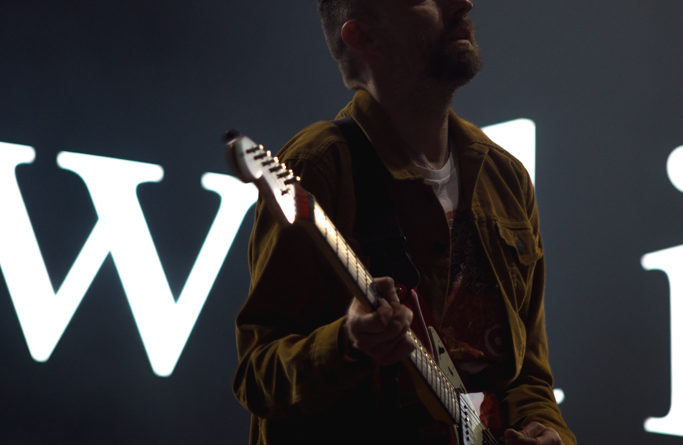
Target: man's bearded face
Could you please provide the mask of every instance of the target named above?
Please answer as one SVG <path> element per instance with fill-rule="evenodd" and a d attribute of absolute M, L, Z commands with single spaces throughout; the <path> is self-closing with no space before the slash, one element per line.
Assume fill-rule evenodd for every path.
<path fill-rule="evenodd" d="M 474 28 L 471 20 L 464 19 L 454 25 L 445 28 L 429 58 L 428 74 L 438 80 L 446 82 L 454 88 L 460 87 L 472 79 L 480 70 L 482 64 L 478 45 L 474 33 Z"/>

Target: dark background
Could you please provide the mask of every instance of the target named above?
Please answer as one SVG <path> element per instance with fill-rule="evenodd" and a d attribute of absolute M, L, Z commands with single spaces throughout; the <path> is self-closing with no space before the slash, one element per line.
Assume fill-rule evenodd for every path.
<path fill-rule="evenodd" d="M 683 443 L 683 439 L 644 432 L 644 419 L 666 415 L 670 401 L 669 287 L 665 274 L 641 269 L 641 255 L 683 243 L 683 198 L 666 176 L 666 157 L 683 142 L 683 27 L 683 3 L 678 0 L 575 2 L 524 1 L 520 2 L 480 1 L 472 12 L 485 60 L 485 70 L 456 96 L 454 106 L 460 115 L 482 126 L 522 117 L 533 119 L 537 128 L 536 184 L 548 264 L 547 313 L 552 362 L 557 386 L 566 392 L 563 413 L 582 444 L 628 443 L 653 445 Z M 313 121 L 331 118 L 350 98 L 323 42 L 314 1 L 176 1 L 160 0 L 74 1 L 0 0 L 0 141 L 33 146 L 38 154 L 34 163 L 17 167 L 17 177 L 54 286 L 60 285 L 96 219 L 87 191 L 79 177 L 55 166 L 56 153 L 66 150 L 160 164 L 166 172 L 162 183 L 141 186 L 138 194 L 174 294 L 180 291 L 219 202 L 198 184 L 202 172 L 225 172 L 220 140 L 223 129 L 235 126 L 270 148 L 280 147 L 292 134 Z M 235 365 L 233 320 L 247 290 L 246 243 L 253 214 L 249 212 L 172 376 L 162 379 L 152 372 L 111 258 L 106 260 L 49 361 L 38 364 L 30 356 L 4 281 L 0 279 L 0 443 L 246 443 L 249 417 L 232 396 L 231 381 Z"/>

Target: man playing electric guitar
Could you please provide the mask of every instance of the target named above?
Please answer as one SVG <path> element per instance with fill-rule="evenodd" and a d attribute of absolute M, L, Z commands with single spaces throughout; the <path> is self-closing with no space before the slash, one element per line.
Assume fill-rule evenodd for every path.
<path fill-rule="evenodd" d="M 481 416 L 485 423 L 505 444 L 572 445 L 577 442 L 563 419 L 552 392 L 552 378 L 548 358 L 543 299 L 544 261 L 534 191 L 525 168 L 473 125 L 459 118 L 450 108 L 456 90 L 474 77 L 480 68 L 479 51 L 468 14 L 473 5 L 470 0 L 318 0 L 325 39 L 348 87 L 356 92 L 353 99 L 337 117 L 350 117 L 371 143 L 388 174 L 387 195 L 404 239 L 404 249 L 419 274 L 417 289 L 425 319 L 438 329 L 467 389 L 485 393 Z M 374 287 L 382 297 L 378 307 L 372 311 L 348 293 L 308 236 L 295 228 L 278 224 L 259 199 L 249 251 L 251 283 L 249 296 L 237 318 L 238 365 L 233 388 L 239 401 L 252 412 L 251 443 L 471 443 L 464 433 L 458 438 L 444 422 L 436 422 L 414 395 L 399 366 L 415 347 L 406 334 L 416 312 L 399 302 L 394 281 L 387 277 L 375 278 Z M 357 207 L 358 196 L 365 191 L 356 189 L 351 144 L 335 122 L 317 122 L 297 134 L 277 155 L 295 172 L 360 257 L 373 259 L 358 232 L 357 221 L 375 218 L 371 209 Z"/>

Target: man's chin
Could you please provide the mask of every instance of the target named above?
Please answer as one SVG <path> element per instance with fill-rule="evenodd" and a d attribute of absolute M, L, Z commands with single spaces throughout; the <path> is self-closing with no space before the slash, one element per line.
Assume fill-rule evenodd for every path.
<path fill-rule="evenodd" d="M 480 72 L 482 63 L 477 48 L 471 45 L 469 50 L 461 50 L 454 54 L 434 60 L 432 72 L 434 77 L 445 82 L 450 86 L 457 88 L 464 85 L 474 78 Z"/>

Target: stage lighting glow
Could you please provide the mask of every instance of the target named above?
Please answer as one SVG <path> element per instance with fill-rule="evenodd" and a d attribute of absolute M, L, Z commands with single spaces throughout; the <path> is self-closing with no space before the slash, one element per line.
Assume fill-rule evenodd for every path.
<path fill-rule="evenodd" d="M 481 128 L 489 138 L 509 152 L 523 163 L 531 178 L 532 182 L 535 182 L 536 158 L 536 127 L 534 121 L 521 118 Z"/>
<path fill-rule="evenodd" d="M 565 394 L 564 390 L 560 389 L 554 389 L 553 392 L 554 392 L 554 396 L 558 404 L 561 404 L 565 399 Z"/>
<path fill-rule="evenodd" d="M 683 192 L 683 146 L 680 146 L 675 149 L 672 152 L 669 156 L 667 162 L 667 173 L 669 178 L 671 182 L 679 191 Z"/>

